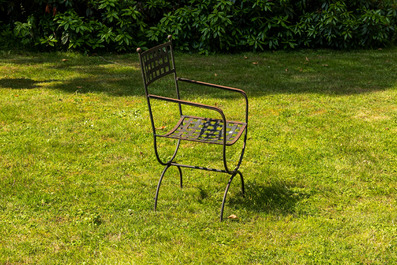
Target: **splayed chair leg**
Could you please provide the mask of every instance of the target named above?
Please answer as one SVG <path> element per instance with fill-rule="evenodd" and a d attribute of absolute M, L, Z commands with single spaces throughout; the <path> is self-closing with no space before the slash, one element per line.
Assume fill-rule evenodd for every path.
<path fill-rule="evenodd" d="M 183 188 L 183 183 L 182 172 L 181 167 L 177 166 L 178 170 L 179 170 L 180 178 L 180 187 Z"/>
<path fill-rule="evenodd" d="M 244 197 L 245 192 L 244 181 L 244 179 L 242 174 L 239 170 L 238 173 L 240 176 L 242 188 L 242 194 Z"/>
<path fill-rule="evenodd" d="M 166 172 L 171 165 L 166 165 L 166 166 L 163 171 L 160 178 L 158 183 L 156 192 L 155 197 L 154 211 L 156 211 L 157 205 L 157 201 L 160 188 L 162 180 Z"/>
<path fill-rule="evenodd" d="M 157 206 L 157 202 L 160 188 L 162 180 L 166 172 L 171 166 L 172 165 L 166 165 L 162 173 L 158 183 L 156 192 L 155 197 L 154 211 L 156 211 Z M 178 165 L 177 167 L 179 172 L 180 178 L 180 186 L 182 189 L 183 185 L 182 171 L 181 169 Z"/>
<path fill-rule="evenodd" d="M 233 179 L 236 176 L 237 172 L 240 176 L 241 181 L 242 185 L 242 190 L 243 196 L 245 191 L 244 188 L 244 182 L 242 173 L 238 171 L 234 172 L 236 173 L 233 173 L 229 180 L 228 184 L 227 184 L 223 198 L 222 204 L 221 206 L 220 221 L 223 221 L 223 217 L 224 205 L 226 201 L 227 194 L 231 183 Z"/>

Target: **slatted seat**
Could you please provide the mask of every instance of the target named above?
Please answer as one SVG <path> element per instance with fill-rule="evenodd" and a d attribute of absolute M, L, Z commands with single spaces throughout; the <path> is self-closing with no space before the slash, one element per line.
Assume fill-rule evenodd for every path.
<path fill-rule="evenodd" d="M 191 116 L 185 116 L 183 115 L 174 128 L 168 133 L 164 135 L 159 135 L 157 136 L 191 141 L 209 143 L 223 145 L 223 121 L 219 119 L 204 118 Z M 245 130 L 246 124 L 241 122 L 226 121 L 226 145 L 229 146 L 234 144 L 240 137 Z"/>
<path fill-rule="evenodd" d="M 144 51 L 140 48 L 137 49 L 139 56 L 146 98 L 148 105 L 151 124 L 153 132 L 155 155 L 160 164 L 164 165 L 164 169 L 160 177 L 156 190 L 154 208 L 156 211 L 159 192 L 163 177 L 169 168 L 173 166 L 178 169 L 180 177 L 180 185 L 182 188 L 182 168 L 187 168 L 205 170 L 226 173 L 230 176 L 223 198 L 221 208 L 220 219 L 222 222 L 225 202 L 229 187 L 236 174 L 240 175 L 242 192 L 244 195 L 244 181 L 242 173 L 239 170 L 245 150 L 247 138 L 248 116 L 248 99 L 246 93 L 240 89 L 177 77 L 174 58 L 171 36 L 169 36 L 167 42 Z M 179 84 L 181 82 L 210 87 L 240 94 L 245 101 L 245 108 L 238 112 L 244 113 L 244 120 L 240 121 L 233 121 L 227 120 L 223 110 L 215 106 L 208 105 L 182 100 L 179 91 Z M 180 145 L 180 141 L 190 141 L 203 143 L 220 145 L 223 147 L 221 156 L 223 161 L 224 169 L 217 169 L 204 166 L 179 164 L 175 161 Z M 157 133 L 151 103 L 154 100 L 177 104 L 179 111 L 178 121 L 170 131 L 164 134 Z M 149 93 L 149 87 L 156 81 L 171 74 L 175 80 L 176 97 L 165 97 Z M 178 140 L 175 150 L 171 158 L 167 161 L 163 161 L 160 157 L 158 150 L 157 141 L 157 137 L 176 139 Z M 239 158 L 232 170 L 227 162 L 226 151 L 226 147 L 230 146 L 236 143 L 241 137 L 243 142 Z M 217 114 L 220 118 L 197 117 L 183 114 L 184 106 L 195 107 L 212 111 Z M 208 159 L 213 160 L 213 156 Z"/>

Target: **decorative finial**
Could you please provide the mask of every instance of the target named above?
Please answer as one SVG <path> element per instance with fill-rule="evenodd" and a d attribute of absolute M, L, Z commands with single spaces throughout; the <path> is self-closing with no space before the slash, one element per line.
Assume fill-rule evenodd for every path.
<path fill-rule="evenodd" d="M 172 38 L 172 35 L 168 35 L 167 38 L 169 40 L 173 39 Z"/>
<path fill-rule="evenodd" d="M 135 50 L 139 53 L 143 52 L 141 51 L 143 50 L 139 47 Z"/>

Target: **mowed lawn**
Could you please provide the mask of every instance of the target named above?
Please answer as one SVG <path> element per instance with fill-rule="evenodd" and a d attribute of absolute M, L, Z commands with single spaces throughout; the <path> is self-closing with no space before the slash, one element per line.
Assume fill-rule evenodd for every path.
<path fill-rule="evenodd" d="M 71 53 L 23 53 L 4 51 L 0 52 L 0 264 L 393 264 L 397 263 L 397 48 L 353 51 L 308 50 L 202 56 L 177 53 L 176 58 L 178 76 L 241 88 L 247 92 L 249 99 L 249 134 L 246 154 L 241 167 L 246 183 L 246 196 L 241 195 L 239 178 L 233 181 L 225 208 L 225 222 L 219 222 L 219 211 L 228 176 L 221 173 L 184 169 L 184 188 L 179 188 L 178 170 L 169 169 L 161 187 L 157 213 L 153 211 L 155 189 L 162 170 L 154 155 L 151 130 L 137 54 L 88 56 Z M 181 87 L 183 99 L 221 106 L 230 119 L 238 119 L 243 102 L 240 98 L 224 92 L 185 85 Z M 183 144 L 179 162 L 218 167 L 222 166 L 219 147 L 188 142 Z M 175 109 L 158 101 L 154 106 L 160 117 L 158 129 L 167 131 Z M 160 141 L 163 156 L 172 151 L 174 142 Z M 160 82 L 153 88 L 160 94 L 165 94 L 168 82 Z M 227 219 L 233 213 L 239 219 Z"/>

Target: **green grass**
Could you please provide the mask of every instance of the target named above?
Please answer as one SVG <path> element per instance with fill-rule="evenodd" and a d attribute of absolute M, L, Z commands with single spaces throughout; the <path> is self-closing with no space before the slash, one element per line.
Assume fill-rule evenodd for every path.
<path fill-rule="evenodd" d="M 228 177 L 218 173 L 184 169 L 184 189 L 178 187 L 178 174 L 174 168 L 168 171 L 162 185 L 157 212 L 153 212 L 153 197 L 162 168 L 155 159 L 146 103 L 136 54 L 88 57 L 72 53 L 27 54 L 3 51 L 0 55 L 0 264 L 236 264 L 392 264 L 397 262 L 397 48 L 380 50 L 343 52 L 322 50 L 210 56 L 176 54 L 179 76 L 241 88 L 247 91 L 250 102 L 249 140 L 246 155 L 241 168 L 246 180 L 246 197 L 240 195 L 238 178 L 232 184 L 225 209 L 225 216 L 236 214 L 239 220 L 218 221 L 221 201 Z M 185 99 L 221 106 L 232 119 L 242 114 L 233 110 L 233 106 L 241 106 L 240 98 L 207 89 L 198 91 L 186 85 L 182 94 Z M 217 148 L 188 142 L 181 154 L 181 162 L 207 165 L 208 157 L 214 157 L 210 164 L 218 165 Z M 167 127 L 174 110 L 160 103 L 153 107 L 164 114 L 158 125 Z M 163 141 L 160 145 L 168 151 L 173 150 Z M 162 83 L 153 89 L 163 93 Z"/>

